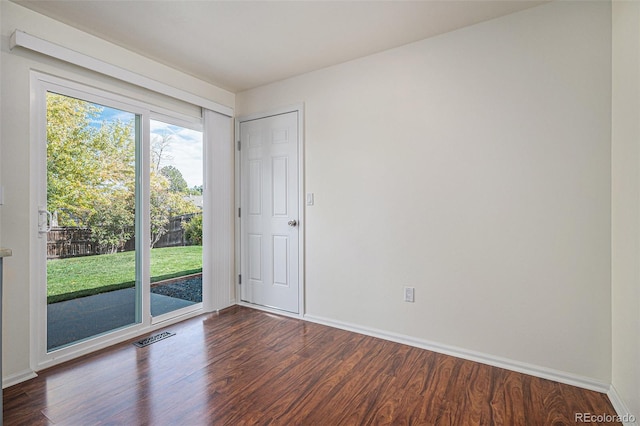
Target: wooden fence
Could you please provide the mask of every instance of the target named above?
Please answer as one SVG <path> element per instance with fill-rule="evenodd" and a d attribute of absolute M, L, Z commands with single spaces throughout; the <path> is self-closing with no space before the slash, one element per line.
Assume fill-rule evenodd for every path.
<path fill-rule="evenodd" d="M 103 254 L 107 251 L 91 239 L 91 231 L 89 228 L 71 227 L 52 227 L 47 234 L 47 258 L 50 259 L 85 256 L 92 255 Z M 171 218 L 167 227 L 167 231 L 158 241 L 154 246 L 155 248 L 166 247 L 183 246 L 188 244 L 185 238 L 185 233 L 182 224 L 190 221 L 190 220 L 199 213 L 178 216 Z M 135 236 L 124 243 L 123 251 L 131 251 L 135 249 Z"/>
<path fill-rule="evenodd" d="M 69 227 L 52 227 L 47 234 L 47 259 L 82 256 L 100 254 L 100 250 L 99 245 L 91 240 L 91 230 L 87 228 Z"/>
<path fill-rule="evenodd" d="M 158 241 L 154 246 L 155 248 L 166 247 L 183 246 L 188 244 L 185 238 L 185 234 L 183 226 L 183 223 L 188 223 L 195 216 L 202 213 L 194 213 L 192 214 L 187 214 L 174 217 L 170 219 L 166 233 L 162 235 Z"/>

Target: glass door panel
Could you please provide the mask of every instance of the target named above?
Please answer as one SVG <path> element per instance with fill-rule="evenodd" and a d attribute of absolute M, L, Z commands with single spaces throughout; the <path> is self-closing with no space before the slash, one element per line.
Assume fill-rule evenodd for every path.
<path fill-rule="evenodd" d="M 151 119 L 150 212 L 151 233 L 150 238 L 151 315 L 155 317 L 174 312 L 202 303 L 202 232 L 203 192 L 203 132 Z"/>
<path fill-rule="evenodd" d="M 46 100 L 47 166 L 47 211 L 49 227 L 47 233 L 47 352 L 64 347 L 89 338 L 140 322 L 139 261 L 136 252 L 136 204 L 137 196 L 136 155 L 140 145 L 140 117 L 132 113 L 60 94 L 47 91 Z"/>

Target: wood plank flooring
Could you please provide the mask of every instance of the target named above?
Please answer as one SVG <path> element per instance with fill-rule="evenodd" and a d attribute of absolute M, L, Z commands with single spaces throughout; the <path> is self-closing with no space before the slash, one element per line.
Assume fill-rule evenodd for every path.
<path fill-rule="evenodd" d="M 253 425 L 362 425 L 369 424 L 418 425 L 552 425 L 575 424 L 575 413 L 616 414 L 606 395 L 359 334 L 236 306 L 217 314 L 204 315 L 166 328 L 177 335 L 143 348 L 137 348 L 128 342 L 41 372 L 38 377 L 4 390 L 4 425 Z"/>

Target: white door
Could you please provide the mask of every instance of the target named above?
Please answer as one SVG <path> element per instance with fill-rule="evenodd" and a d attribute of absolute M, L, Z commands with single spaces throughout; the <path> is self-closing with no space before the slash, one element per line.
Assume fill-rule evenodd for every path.
<path fill-rule="evenodd" d="M 299 313 L 299 250 L 298 235 L 299 231 L 298 130 L 298 111 L 242 122 L 240 126 L 241 210 L 240 214 L 241 232 L 241 300 L 294 313 Z"/>

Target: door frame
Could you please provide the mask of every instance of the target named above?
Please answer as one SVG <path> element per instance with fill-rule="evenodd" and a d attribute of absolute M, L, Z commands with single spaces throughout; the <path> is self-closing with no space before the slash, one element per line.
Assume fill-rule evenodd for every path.
<path fill-rule="evenodd" d="M 235 118 L 234 152 L 235 156 L 235 258 L 235 300 L 236 304 L 296 318 L 303 318 L 306 310 L 304 293 L 305 285 L 305 249 L 305 239 L 306 221 L 305 212 L 304 133 L 304 104 L 300 103 L 263 112 L 240 116 Z M 298 229 L 298 314 L 288 312 L 260 305 L 248 303 L 241 300 L 241 285 L 238 280 L 241 273 L 242 252 L 241 247 L 242 238 L 241 219 L 238 214 L 241 207 L 242 193 L 241 170 L 241 155 L 238 149 L 240 136 L 240 123 L 284 114 L 292 112 L 297 112 L 298 136 L 297 140 L 298 150 Z"/>

